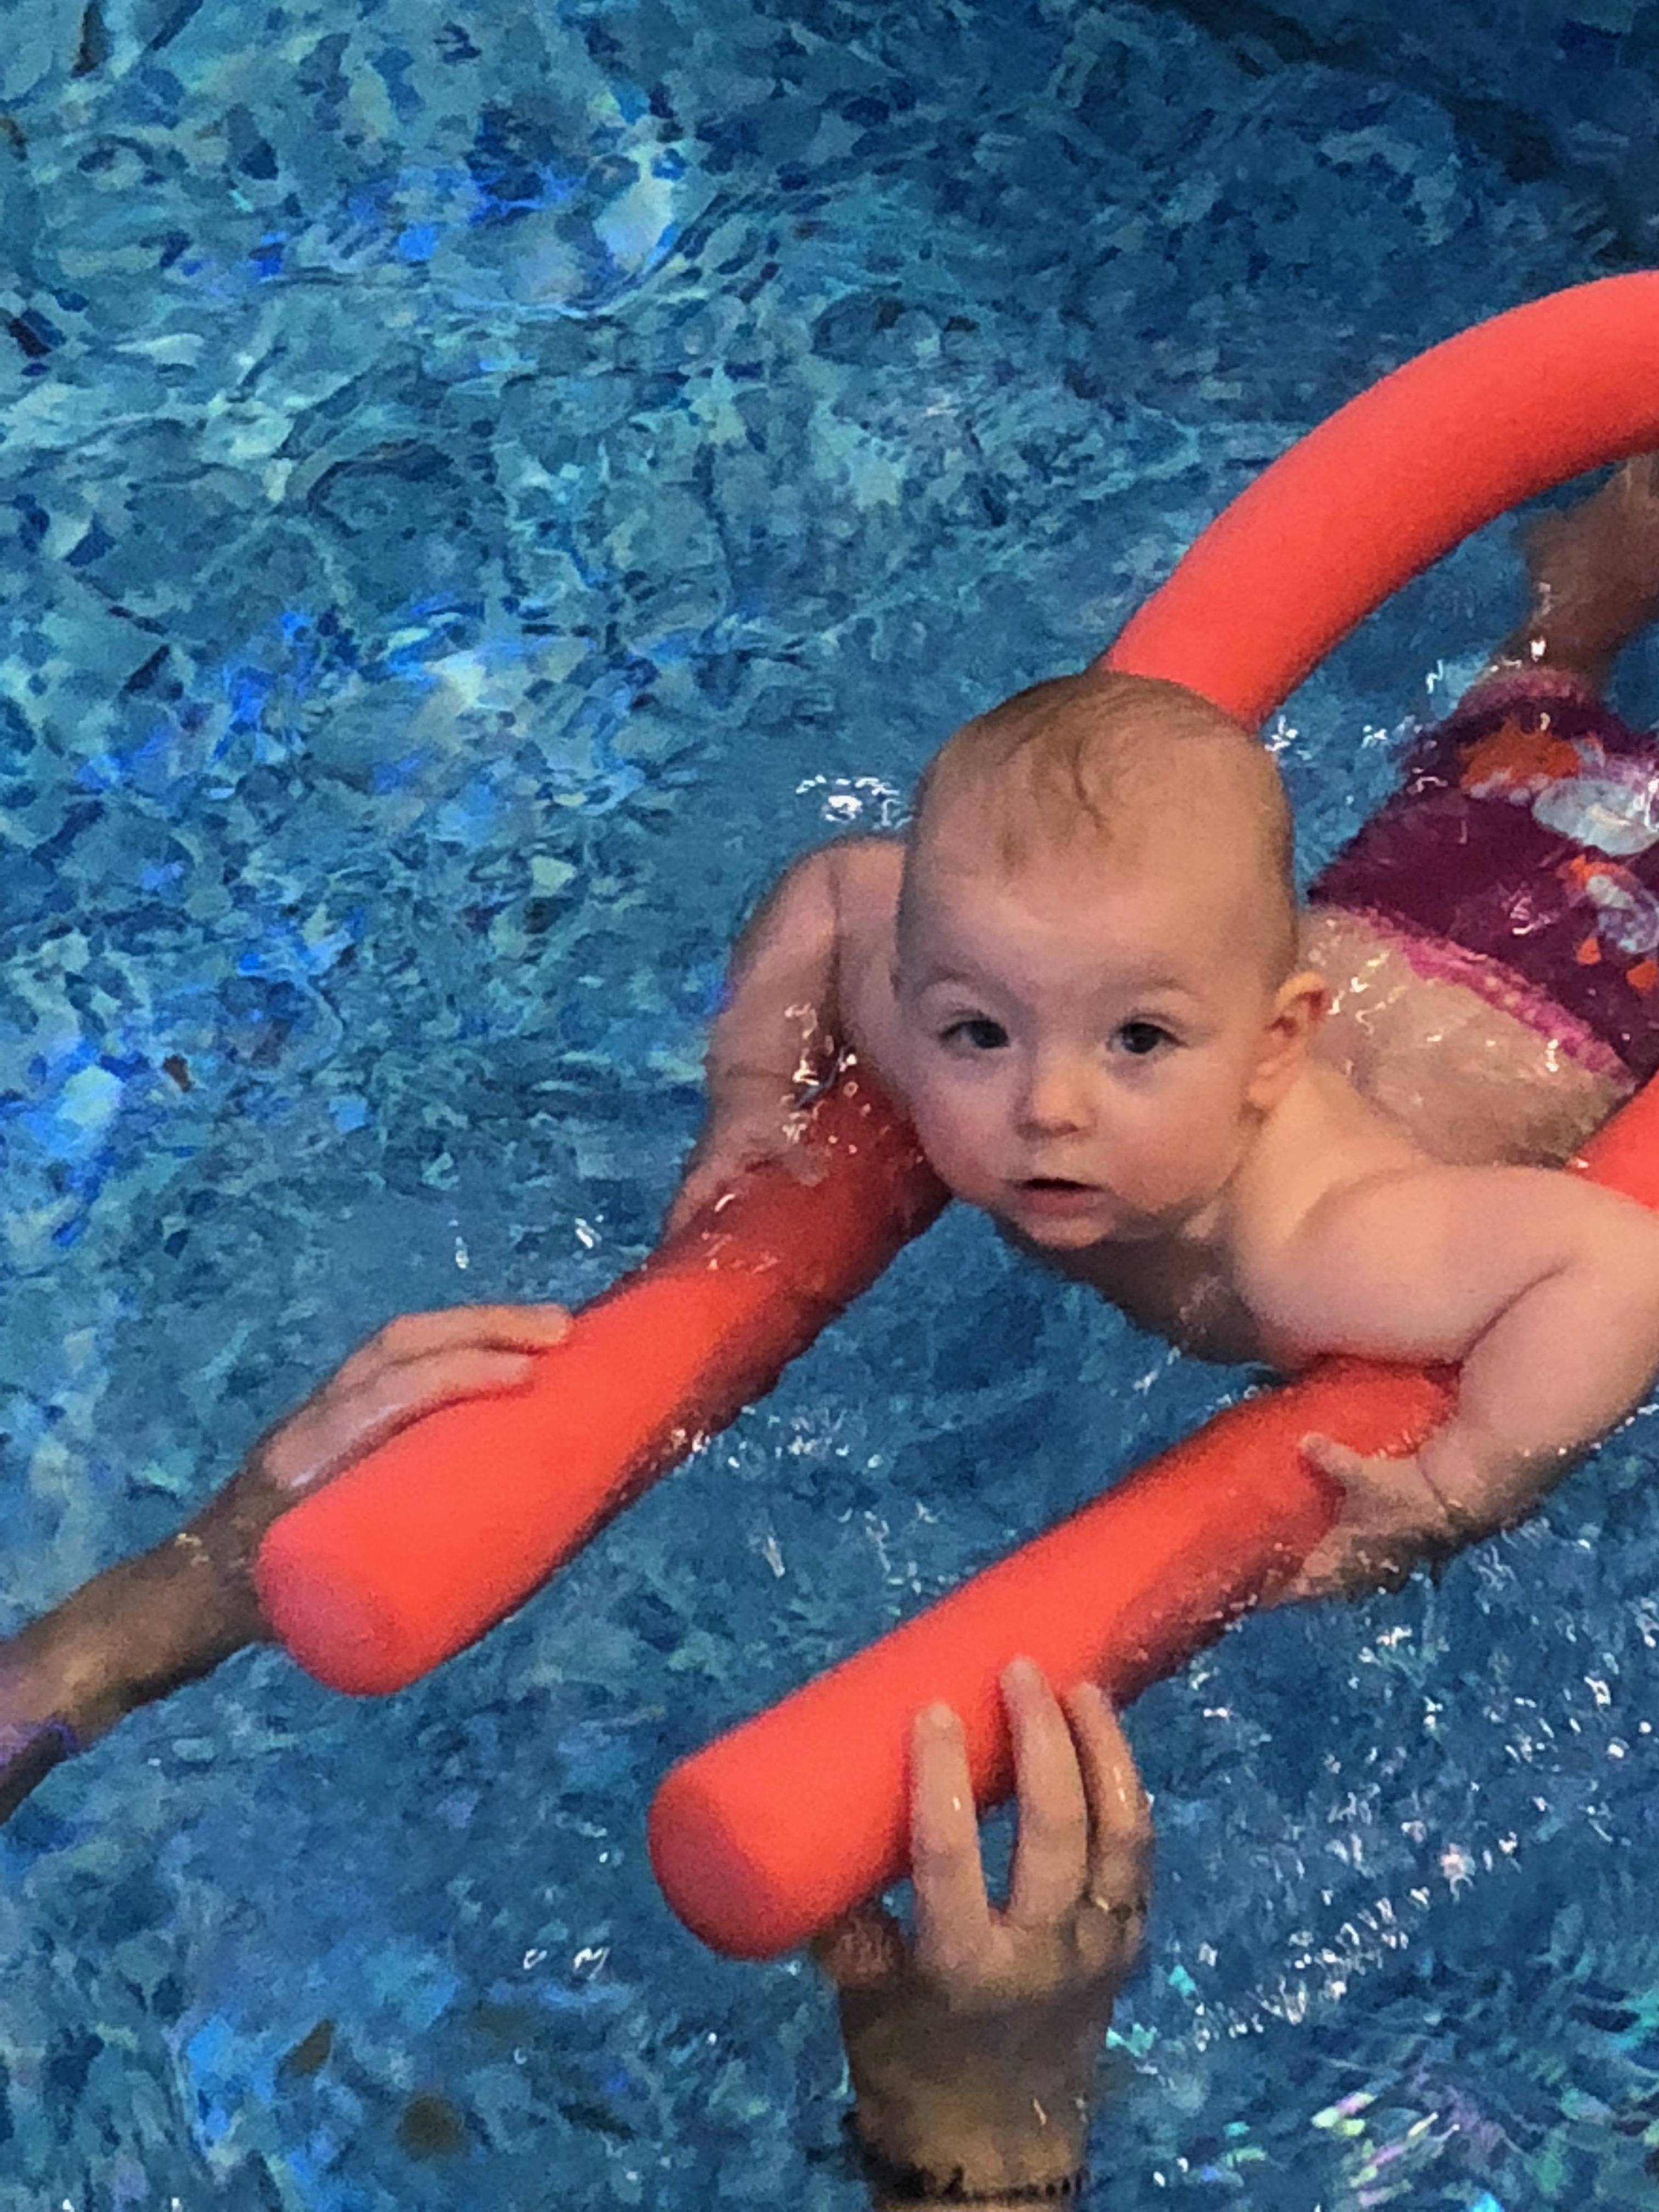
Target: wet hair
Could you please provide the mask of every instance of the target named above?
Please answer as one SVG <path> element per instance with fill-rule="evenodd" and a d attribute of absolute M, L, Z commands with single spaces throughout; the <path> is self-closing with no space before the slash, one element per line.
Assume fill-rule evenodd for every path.
<path fill-rule="evenodd" d="M 915 853 L 945 805 L 969 804 L 986 854 L 1011 875 L 1026 872 L 1045 857 L 1089 845 L 1127 860 L 1153 835 L 1207 817 L 1231 833 L 1244 820 L 1258 848 L 1266 927 L 1271 934 L 1275 983 L 1292 972 L 1297 944 L 1291 817 L 1274 758 L 1244 727 L 1196 693 L 1161 680 L 1091 670 L 1038 683 L 962 726 L 934 757 L 918 785 L 909 844 Z"/>

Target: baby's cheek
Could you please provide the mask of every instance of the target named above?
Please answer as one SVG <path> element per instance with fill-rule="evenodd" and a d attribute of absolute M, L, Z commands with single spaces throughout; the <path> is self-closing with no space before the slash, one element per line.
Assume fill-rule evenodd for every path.
<path fill-rule="evenodd" d="M 1220 1188 L 1235 1171 L 1245 1144 L 1245 1129 L 1235 1115 L 1200 1111 L 1170 1116 L 1141 1151 L 1141 1169 L 1147 1185 L 1146 1197 L 1152 1204 L 1176 1204 Z"/>
<path fill-rule="evenodd" d="M 934 1170 L 957 1196 L 973 1200 L 976 1188 L 987 1180 L 987 1140 L 980 1116 L 963 1103 L 933 1090 L 913 1102 L 913 1119 L 922 1147 Z"/>

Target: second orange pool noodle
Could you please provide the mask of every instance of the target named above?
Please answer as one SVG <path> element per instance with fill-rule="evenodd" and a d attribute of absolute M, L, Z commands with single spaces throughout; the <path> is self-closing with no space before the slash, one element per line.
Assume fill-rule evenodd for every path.
<path fill-rule="evenodd" d="M 1413 1450 L 1449 1409 L 1451 1376 L 1345 1360 L 1327 1362 L 1296 1382 L 1242 1402 L 1113 1486 L 1104 1496 L 902 1626 L 680 1764 L 662 1784 L 650 1813 L 650 1850 L 659 1881 L 680 1918 L 712 1948 L 738 1957 L 765 1958 L 792 1948 L 905 1869 L 908 1734 L 915 1714 L 936 1699 L 953 1706 L 966 1726 L 977 1802 L 987 1807 L 1007 1795 L 1012 1775 L 997 1676 L 1012 1656 L 1033 1656 L 1059 1688 L 1094 1679 L 1121 1705 L 1184 1663 L 1297 1567 L 1334 1519 L 1335 1489 L 1301 1458 L 1300 1438 L 1320 1431 L 1366 1453 Z M 1630 1101 L 1589 1148 L 1585 1161 L 1595 1179 L 1659 1209 L 1659 1082 Z"/>

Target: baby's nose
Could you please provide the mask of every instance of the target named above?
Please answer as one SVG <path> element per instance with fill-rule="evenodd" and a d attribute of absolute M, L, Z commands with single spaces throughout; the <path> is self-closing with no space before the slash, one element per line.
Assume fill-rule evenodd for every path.
<path fill-rule="evenodd" d="M 1030 1133 L 1047 1136 L 1073 1133 L 1086 1127 L 1092 1118 L 1087 1081 L 1082 1069 L 1056 1057 L 1033 1062 L 1019 1099 L 1018 1117 L 1022 1128 Z"/>

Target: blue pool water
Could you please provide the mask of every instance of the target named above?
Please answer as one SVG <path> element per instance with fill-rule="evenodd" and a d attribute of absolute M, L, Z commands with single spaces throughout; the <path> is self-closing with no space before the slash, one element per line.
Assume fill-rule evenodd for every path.
<path fill-rule="evenodd" d="M 0 1632 L 122 1552 L 158 1539 L 351 1344 L 392 1312 L 476 1297 L 587 1296 L 647 1248 L 696 1118 L 699 1041 L 734 924 L 783 860 L 832 828 L 888 821 L 930 748 L 969 710 L 1094 651 L 1251 472 L 1370 376 L 1480 315 L 1656 256 L 1656 10 L 1628 0 L 1522 0 L 1403 12 L 1382 0 L 911 0 L 445 1 L 9 0 L 0 51 L 0 799 L 6 1293 L 0 1323 Z M 808 1968 L 730 1966 L 701 1953 L 656 1897 L 641 1848 L 647 1794 L 671 1759 L 1039 1528 L 1237 1389 L 1015 1266 L 975 1223 L 951 1218 L 756 1408 L 481 1648 L 389 1703 L 335 1700 L 270 1653 L 240 1660 L 58 1774 L 0 1837 L 0 2203 L 87 2212 L 416 2212 L 428 2206 L 854 2207 L 838 2148 L 839 2048 Z M 1659 1617 L 1656 1455 L 1641 1418 L 1528 1528 L 1392 1600 L 1251 1623 L 1133 1716 L 1159 1818 L 1159 1888 L 1146 1969 L 1121 2005 L 1095 2202 L 1130 2212 L 1184 2197 L 1282 2211 L 1634 2204 L 1659 2186 L 1659 1943 L 1650 1905 Z M 1395 741 L 1511 617 L 1517 569 L 1499 528 L 1405 594 L 1297 696 L 1279 730 L 1312 864 L 1386 788 Z M 1652 655 L 1630 671 L 1632 705 L 1659 705 Z"/>

